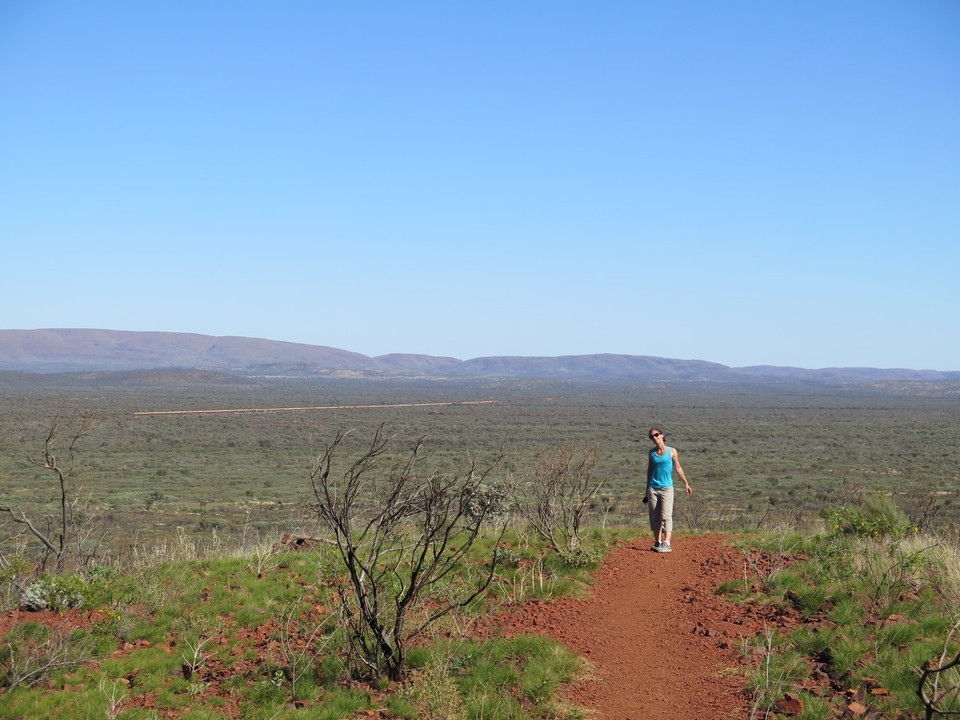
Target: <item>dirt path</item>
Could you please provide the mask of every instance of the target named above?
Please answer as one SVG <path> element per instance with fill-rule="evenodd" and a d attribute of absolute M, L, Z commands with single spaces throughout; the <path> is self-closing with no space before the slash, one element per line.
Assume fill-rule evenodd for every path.
<path fill-rule="evenodd" d="M 620 546 L 606 560 L 596 575 L 594 591 L 588 599 L 530 603 L 498 619 L 505 633 L 537 632 L 562 642 L 591 662 L 593 672 L 566 692 L 567 699 L 593 711 L 595 720 L 678 720 L 688 718 L 716 720 L 747 717 L 749 709 L 744 675 L 727 670 L 743 663 L 737 639 L 760 632 L 764 621 L 715 595 L 714 588 L 726 578 L 743 578 L 744 554 L 728 546 L 724 538 L 716 535 L 691 538 L 675 537 L 673 554 L 652 553 L 649 540 L 636 540 Z"/>

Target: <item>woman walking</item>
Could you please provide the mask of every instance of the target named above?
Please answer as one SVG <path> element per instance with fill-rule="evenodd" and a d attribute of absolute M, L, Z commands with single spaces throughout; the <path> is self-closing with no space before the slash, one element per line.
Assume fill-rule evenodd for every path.
<path fill-rule="evenodd" d="M 649 452 L 646 490 L 644 501 L 648 506 L 650 525 L 654 539 L 653 551 L 667 553 L 672 551 L 671 541 L 673 520 L 672 515 L 674 500 L 673 475 L 674 469 L 683 482 L 688 495 L 692 493 L 692 489 L 681 466 L 676 449 L 665 444 L 665 439 L 662 429 L 654 427 L 650 429 L 648 435 L 654 446 Z"/>

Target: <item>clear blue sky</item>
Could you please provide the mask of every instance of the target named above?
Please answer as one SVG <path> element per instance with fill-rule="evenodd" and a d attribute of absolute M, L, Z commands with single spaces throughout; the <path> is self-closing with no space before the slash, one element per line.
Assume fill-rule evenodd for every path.
<path fill-rule="evenodd" d="M 332 346 L 369 355 L 403 352 L 459 357 L 616 353 L 702 359 L 730 365 L 858 366 L 960 370 L 960 3 L 953 0 L 699 0 L 431 2 L 0 0 L 0 329 L 75 327 L 236 335 Z"/>

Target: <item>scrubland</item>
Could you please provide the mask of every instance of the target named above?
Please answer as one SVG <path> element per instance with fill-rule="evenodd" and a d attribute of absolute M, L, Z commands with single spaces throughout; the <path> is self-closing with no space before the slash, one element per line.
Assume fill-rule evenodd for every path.
<path fill-rule="evenodd" d="M 46 529 L 56 525 L 59 488 L 51 473 L 24 460 L 41 448 L 53 414 L 95 410 L 100 424 L 78 442 L 74 474 L 91 532 L 86 569 L 51 596 L 69 598 L 73 581 L 80 598 L 61 607 L 83 608 L 94 621 L 69 642 L 64 629 L 17 624 L 0 651 L 7 690 L 1 717 L 54 717 L 80 698 L 84 717 L 352 717 L 376 707 L 388 717 L 582 717 L 554 700 L 555 688 L 579 672 L 578 661 L 548 643 L 500 640 L 480 646 L 452 641 L 475 614 L 500 603 L 578 591 L 608 544 L 643 531 L 642 496 L 649 425 L 661 426 L 680 457 L 695 494 L 677 505 L 678 531 L 739 533 L 744 547 L 744 579 L 717 590 L 741 601 L 783 604 L 812 618 L 794 633 L 759 637 L 743 652 L 762 659 L 751 679 L 754 717 L 773 717 L 784 696 L 805 699 L 802 718 L 829 718 L 849 710 L 801 685 L 813 666 L 864 693 L 879 687 L 889 694 L 872 698 L 882 717 L 921 717 L 930 710 L 916 692 L 925 663 L 944 664 L 957 653 L 958 590 L 957 529 L 960 519 L 960 385 L 916 383 L 838 386 L 777 384 L 737 386 L 671 383 L 631 386 L 556 382 L 296 381 L 211 381 L 184 375 L 163 381 L 97 376 L 0 382 L 0 501 Z M 343 450 L 360 455 L 382 424 L 400 451 L 424 437 L 424 456 L 435 471 L 453 473 L 475 461 L 482 465 L 503 453 L 496 476 L 514 483 L 532 477 L 542 452 L 563 445 L 596 449 L 593 477 L 603 485 L 588 505 L 590 550 L 579 562 L 555 554 L 516 519 L 511 521 L 496 583 L 480 602 L 445 619 L 444 632 L 412 651 L 410 665 L 420 685 L 356 684 L 342 652 L 344 625 L 336 616 L 337 559 L 321 548 L 316 554 L 289 553 L 277 544 L 283 533 L 323 536 L 311 504 L 310 468 L 339 431 L 351 430 Z M 30 572 L 11 564 L 36 557 L 35 541 L 7 515 L 0 529 L 4 577 Z M 35 648 L 77 653 L 82 662 L 55 664 L 30 681 Z M 933 693 L 960 687 L 950 669 L 926 680 Z M 266 646 L 243 646 L 243 631 L 270 625 Z M 236 688 L 210 699 L 211 667 Z M 21 601 L 23 583 L 2 590 L 7 609 Z M 492 549 L 486 536 L 469 562 L 480 566 Z M 173 635 L 180 640 L 174 653 L 157 651 Z M 226 604 L 196 602 L 206 595 Z M 107 659 L 121 647 L 124 659 Z"/>
<path fill-rule="evenodd" d="M 20 508 L 41 510 L 54 495 L 49 477 L 24 462 L 22 448 L 36 451 L 50 415 L 59 408 L 98 410 L 104 422 L 81 444 L 78 475 L 115 531 L 111 540 L 129 548 L 151 545 L 181 528 L 188 533 L 221 530 L 229 534 L 286 532 L 310 521 L 302 512 L 309 466 L 337 431 L 352 429 L 360 446 L 381 423 L 408 447 L 425 435 L 425 450 L 439 467 L 455 467 L 470 455 L 482 457 L 503 450 L 505 471 L 528 472 L 539 450 L 566 443 L 599 449 L 598 476 L 605 482 L 597 506 L 611 523 L 631 522 L 639 516 L 650 425 L 663 426 L 697 492 L 680 510 L 683 522 L 695 528 L 749 527 L 773 520 L 807 521 L 829 503 L 867 490 L 891 493 L 917 522 L 960 520 L 960 385 L 907 384 L 834 386 L 740 386 L 669 384 L 630 386 L 551 382 L 445 383 L 382 381 L 285 381 L 109 386 L 108 380 L 28 389 L 0 389 L 0 487 Z M 149 411 L 238 409 L 262 409 L 251 413 L 139 415 Z M 370 405 L 495 400 L 490 404 L 375 408 Z M 265 410 L 310 406 L 365 406 L 295 412 Z"/>

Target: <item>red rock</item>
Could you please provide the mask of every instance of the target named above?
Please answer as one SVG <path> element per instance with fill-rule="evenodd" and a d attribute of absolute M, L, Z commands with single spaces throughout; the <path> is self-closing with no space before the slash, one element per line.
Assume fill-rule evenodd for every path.
<path fill-rule="evenodd" d="M 804 705 L 802 699 L 793 693 L 786 693 L 784 698 L 777 701 L 773 708 L 779 713 L 787 715 L 798 715 L 804 712 Z"/>
<path fill-rule="evenodd" d="M 851 702 L 847 707 L 844 716 L 847 717 L 862 717 L 867 713 L 868 709 L 866 706 L 858 702 Z"/>

